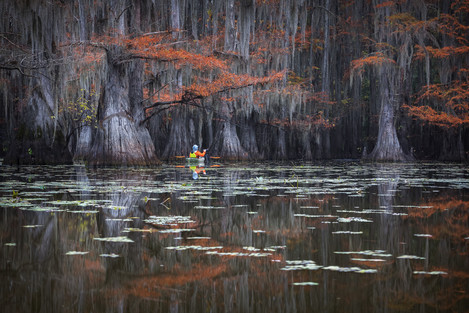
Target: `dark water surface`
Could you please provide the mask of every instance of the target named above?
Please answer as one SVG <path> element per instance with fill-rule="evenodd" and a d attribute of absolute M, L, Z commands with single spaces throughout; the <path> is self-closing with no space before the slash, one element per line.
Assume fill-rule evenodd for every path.
<path fill-rule="evenodd" d="M 455 164 L 364 164 L 352 162 L 223 165 L 199 169 L 167 165 L 154 169 L 88 169 L 83 166 L 0 167 L 0 297 L 1 312 L 373 312 L 467 312 L 469 308 L 469 172 L 467 166 Z"/>

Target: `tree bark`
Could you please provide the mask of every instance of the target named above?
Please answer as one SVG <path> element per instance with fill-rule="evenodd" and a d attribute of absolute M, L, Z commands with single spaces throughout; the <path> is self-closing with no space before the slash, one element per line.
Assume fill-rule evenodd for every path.
<path fill-rule="evenodd" d="M 364 158 L 376 161 L 409 161 L 413 159 L 411 155 L 406 155 L 403 151 L 397 136 L 395 125 L 395 108 L 401 103 L 398 95 L 401 85 L 400 67 L 389 60 L 379 66 L 377 70 L 379 89 L 379 93 L 377 97 L 380 106 L 378 136 L 376 144 L 372 152 Z M 377 42 L 386 44 L 387 49 L 395 45 L 394 37 L 391 30 L 388 17 L 392 14 L 388 5 L 383 8 L 377 8 L 375 14 L 375 24 L 377 28 L 376 36 Z M 383 53 L 393 55 L 394 51 L 388 51 L 384 50 Z M 374 3 L 376 8 L 383 0 L 379 0 Z"/>
<path fill-rule="evenodd" d="M 10 139 L 10 145 L 4 161 L 7 164 L 68 164 L 72 163 L 72 156 L 68 149 L 64 134 L 51 117 L 55 115 L 57 111 L 54 90 L 50 80 L 43 77 L 32 80 L 33 90 L 28 100 L 26 110 L 17 116 L 17 120 L 13 121 L 17 130 L 15 134 Z"/>
<path fill-rule="evenodd" d="M 224 51 L 235 51 L 236 32 L 235 25 L 234 2 L 234 0 L 227 0 L 225 6 L 226 4 L 225 11 L 226 15 L 225 20 L 225 32 L 224 47 Z"/>
<path fill-rule="evenodd" d="M 248 159 L 248 155 L 241 145 L 239 138 L 236 131 L 236 124 L 231 116 L 228 104 L 226 101 L 222 101 L 221 115 L 223 120 L 218 123 L 214 145 L 214 153 L 225 159 L 236 160 Z"/>
<path fill-rule="evenodd" d="M 106 80 L 104 84 L 104 90 L 98 112 L 98 127 L 90 153 L 85 157 L 85 161 L 92 166 L 122 165 L 125 166 L 146 166 L 160 164 L 155 154 L 155 150 L 147 129 L 140 125 L 141 116 L 136 115 L 135 112 L 141 111 L 132 109 L 129 95 L 135 95 L 135 89 L 142 86 L 134 81 L 139 77 L 140 65 L 127 66 L 114 64 L 113 60 L 115 56 L 122 52 L 118 49 L 114 48 L 107 51 L 108 71 Z M 132 88 L 129 91 L 129 83 Z M 128 74 L 133 71 L 137 72 Z"/>
<path fill-rule="evenodd" d="M 167 144 L 163 153 L 162 158 L 165 159 L 169 159 L 175 156 L 185 155 L 189 155 L 192 145 L 197 143 L 191 141 L 188 129 L 189 125 L 189 120 L 187 116 L 185 107 L 180 107 L 172 110 L 171 113 L 172 118 L 171 122 L 169 135 L 167 139 Z"/>
<path fill-rule="evenodd" d="M 395 125 L 395 107 L 398 103 L 398 99 L 396 99 L 396 79 L 397 73 L 391 69 L 390 66 L 384 66 L 379 69 L 379 98 L 381 109 L 379 116 L 379 124 L 377 141 L 373 150 L 369 155 L 364 158 L 377 161 L 409 161 L 413 159 L 412 156 L 405 154 L 403 151 L 397 136 Z"/>

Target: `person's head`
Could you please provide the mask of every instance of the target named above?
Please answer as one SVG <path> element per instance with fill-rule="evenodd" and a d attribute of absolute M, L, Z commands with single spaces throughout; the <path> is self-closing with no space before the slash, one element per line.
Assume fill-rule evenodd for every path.
<path fill-rule="evenodd" d="M 198 146 L 197 145 L 193 145 L 192 150 L 193 153 L 197 151 L 198 150 Z"/>

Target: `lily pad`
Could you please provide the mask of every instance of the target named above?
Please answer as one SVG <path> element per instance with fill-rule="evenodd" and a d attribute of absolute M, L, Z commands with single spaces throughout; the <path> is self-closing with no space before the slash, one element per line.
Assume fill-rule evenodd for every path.
<path fill-rule="evenodd" d="M 386 260 L 382 259 L 378 259 L 368 258 L 370 259 L 362 258 L 352 258 L 349 260 L 360 262 L 386 262 Z"/>
<path fill-rule="evenodd" d="M 43 225 L 24 225 L 23 228 L 36 228 L 43 227 Z"/>
<path fill-rule="evenodd" d="M 432 238 L 432 235 L 430 234 L 414 234 L 415 237 L 421 237 L 428 238 Z"/>
<path fill-rule="evenodd" d="M 226 207 L 220 206 L 195 206 L 194 209 L 205 210 L 211 210 L 211 209 L 215 210 L 219 210 L 226 209 Z"/>
<path fill-rule="evenodd" d="M 71 256 L 78 255 L 85 255 L 89 253 L 89 251 L 68 251 L 65 255 Z"/>
<path fill-rule="evenodd" d="M 340 217 L 336 220 L 340 223 L 360 222 L 365 222 L 369 223 L 370 222 L 374 222 L 371 220 L 365 219 L 358 217 L 350 217 L 344 218 Z"/>
<path fill-rule="evenodd" d="M 345 234 L 356 235 L 360 235 L 364 233 L 361 231 L 334 231 L 336 232 L 332 232 L 332 234 Z"/>
<path fill-rule="evenodd" d="M 136 232 L 150 232 L 148 233 L 156 232 L 156 230 L 150 229 L 131 228 L 124 228 L 123 233 Z"/>
<path fill-rule="evenodd" d="M 400 255 L 402 256 L 398 256 L 397 259 L 402 259 L 419 260 L 425 260 L 425 258 L 423 257 L 412 255 Z"/>
<path fill-rule="evenodd" d="M 296 282 L 292 284 L 295 286 L 318 286 L 319 284 L 315 282 Z"/>
<path fill-rule="evenodd" d="M 184 223 L 194 223 L 194 222 L 190 216 L 150 216 L 149 218 L 144 220 L 144 222 L 152 224 L 161 225 L 181 224 Z"/>
<path fill-rule="evenodd" d="M 340 272 L 349 272 L 365 274 L 375 273 L 379 272 L 375 269 L 365 269 L 357 267 L 348 267 L 332 266 L 328 266 L 323 268 L 325 270 L 335 271 Z"/>
<path fill-rule="evenodd" d="M 108 242 L 125 243 L 131 243 L 135 242 L 131 239 L 125 236 L 119 236 L 115 237 L 101 237 L 103 238 L 97 237 L 93 238 L 94 240 Z"/>
<path fill-rule="evenodd" d="M 286 266 L 282 268 L 281 269 L 281 270 L 286 271 L 307 270 L 318 270 L 322 268 L 322 266 L 316 264 L 314 261 L 310 260 L 287 260 L 286 262 Z"/>
<path fill-rule="evenodd" d="M 425 271 L 413 271 L 413 274 L 416 275 L 446 275 L 449 273 L 442 271 L 429 271 L 431 272 Z"/>
<path fill-rule="evenodd" d="M 112 253 L 110 254 L 100 254 L 100 257 L 115 258 L 120 257 L 120 255 Z"/>
<path fill-rule="evenodd" d="M 171 229 L 160 230 L 157 232 L 162 233 L 174 233 L 189 232 L 197 230 L 195 229 L 183 229 L 173 228 L 175 229 L 169 228 Z"/>

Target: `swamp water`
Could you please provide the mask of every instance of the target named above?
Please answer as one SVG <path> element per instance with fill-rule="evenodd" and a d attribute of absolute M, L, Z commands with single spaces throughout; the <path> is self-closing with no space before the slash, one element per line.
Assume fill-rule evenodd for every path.
<path fill-rule="evenodd" d="M 153 169 L 88 169 L 82 166 L 0 167 L 0 305 L 2 312 L 371 312 L 463 312 L 469 309 L 469 170 L 462 164 L 366 164 L 351 162 L 330 163 L 222 165 L 218 167 L 192 168 L 167 165 Z"/>

